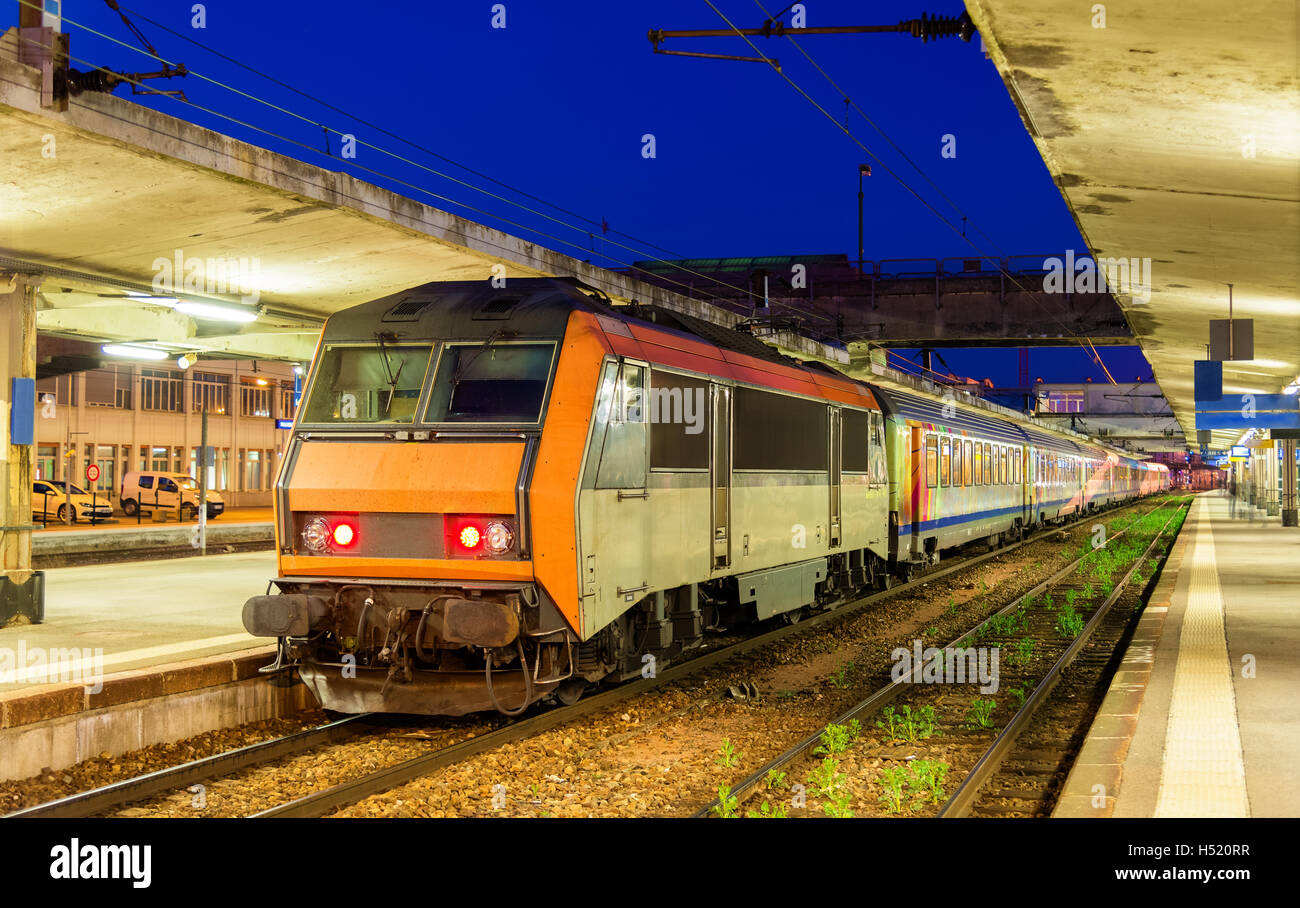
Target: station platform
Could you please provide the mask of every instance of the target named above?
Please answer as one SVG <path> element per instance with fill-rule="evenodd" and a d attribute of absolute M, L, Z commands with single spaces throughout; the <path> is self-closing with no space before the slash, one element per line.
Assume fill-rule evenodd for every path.
<path fill-rule="evenodd" d="M 1055 817 L 1300 817 L 1300 789 L 1293 784 L 1293 767 L 1300 762 L 1300 568 L 1300 533 L 1218 491 L 1198 495 L 1085 741 L 1055 811 Z"/>
<path fill-rule="evenodd" d="M 159 512 L 166 520 L 156 523 L 149 517 L 142 515 L 138 517 L 128 517 L 116 510 L 112 517 L 98 520 L 94 525 L 85 516 L 70 525 L 55 521 L 53 517 L 39 529 L 32 531 L 37 538 L 47 534 L 73 532 L 110 532 L 128 530 L 141 530 L 153 527 L 182 525 L 194 527 L 196 520 L 181 522 L 173 511 Z M 269 508 L 232 508 L 208 521 L 209 528 L 228 525 L 271 524 L 273 520 L 273 510 Z"/>
<path fill-rule="evenodd" d="M 33 532 L 32 544 L 34 564 L 37 570 L 74 565 L 196 554 L 197 522 L 156 522 L 116 518 L 95 526 L 84 521 L 71 525 L 56 524 Z M 271 509 L 235 509 L 207 523 L 206 538 L 209 553 L 261 547 L 271 548 L 275 544 Z"/>
<path fill-rule="evenodd" d="M 9 624 L 0 631 L 0 692 L 70 680 L 87 680 L 97 676 L 266 646 L 267 640 L 246 634 L 241 621 L 241 606 L 251 596 L 263 593 L 277 570 L 274 551 L 214 555 L 198 558 L 140 561 L 58 568 L 46 571 L 46 613 L 42 624 Z"/>

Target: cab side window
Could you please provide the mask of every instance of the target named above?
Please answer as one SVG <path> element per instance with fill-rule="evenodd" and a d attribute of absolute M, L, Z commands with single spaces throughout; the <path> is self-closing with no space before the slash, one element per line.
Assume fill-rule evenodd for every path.
<path fill-rule="evenodd" d="M 870 442 L 869 446 L 870 468 L 870 481 L 872 485 L 883 484 L 888 481 L 888 470 L 885 447 L 885 433 L 883 423 L 883 418 L 880 413 L 872 411 L 869 415 L 870 425 Z"/>
<path fill-rule="evenodd" d="M 172 480 L 162 476 L 159 480 L 159 489 L 162 491 L 173 492 L 177 492 L 177 484 Z"/>

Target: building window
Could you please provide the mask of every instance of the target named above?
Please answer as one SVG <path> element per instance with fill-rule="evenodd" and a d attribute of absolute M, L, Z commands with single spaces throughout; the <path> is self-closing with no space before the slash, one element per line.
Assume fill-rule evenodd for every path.
<path fill-rule="evenodd" d="M 202 412 L 206 410 L 209 414 L 224 415 L 229 411 L 229 377 L 218 373 L 193 372 L 192 377 L 193 397 L 192 412 Z"/>
<path fill-rule="evenodd" d="M 271 414 L 271 389 L 264 379 L 246 379 L 241 381 L 240 387 L 241 407 L 241 415 L 245 416 L 270 418 Z"/>
<path fill-rule="evenodd" d="M 34 479 L 41 480 L 47 480 L 56 479 L 56 466 L 58 458 L 58 445 L 39 445 L 34 464 Z"/>
<path fill-rule="evenodd" d="M 37 402 L 38 408 L 49 404 L 69 406 L 75 406 L 77 402 L 77 385 L 74 375 L 66 374 L 37 381 L 35 385 L 37 392 Z"/>
<path fill-rule="evenodd" d="M 1083 413 L 1084 393 L 1080 392 L 1049 392 L 1046 399 L 1042 401 L 1044 411 L 1056 413 Z"/>
<path fill-rule="evenodd" d="M 131 390 L 133 374 L 133 367 L 125 364 L 112 364 L 85 372 L 85 398 L 87 406 L 127 409 L 131 409 Z"/>
<path fill-rule="evenodd" d="M 100 471 L 99 478 L 95 484 L 99 492 L 111 495 L 117 486 L 115 472 L 116 472 L 117 452 L 116 446 L 95 445 L 93 449 L 94 461 Z M 91 447 L 87 445 L 87 461 L 89 462 L 92 451 Z"/>
<path fill-rule="evenodd" d="M 294 388 L 292 384 L 281 383 L 279 387 L 279 418 L 284 419 L 292 419 L 296 417 L 296 409 L 294 405 Z"/>
<path fill-rule="evenodd" d="M 170 448 L 156 446 L 151 448 L 143 449 L 149 452 L 149 465 L 147 469 L 153 472 L 170 472 Z"/>
<path fill-rule="evenodd" d="M 142 408 L 146 410 L 178 412 L 183 411 L 183 389 L 182 372 L 171 370 L 141 368 L 141 388 Z"/>
<path fill-rule="evenodd" d="M 241 449 L 240 454 L 242 465 L 243 491 L 254 491 L 261 490 L 261 452 L 257 450 L 247 450 Z"/>

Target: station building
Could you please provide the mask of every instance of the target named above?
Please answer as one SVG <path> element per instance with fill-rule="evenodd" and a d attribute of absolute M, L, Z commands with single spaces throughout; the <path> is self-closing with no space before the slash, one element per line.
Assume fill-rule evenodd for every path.
<path fill-rule="evenodd" d="M 276 428 L 277 420 L 293 419 L 295 364 L 274 361 L 202 360 L 186 370 L 167 360 L 156 363 L 105 362 L 101 367 L 42 379 L 36 383 L 36 443 L 33 478 L 67 480 L 90 491 L 85 468 L 94 463 L 101 471 L 95 492 L 107 495 L 116 506 L 123 477 L 129 471 L 146 470 L 187 473 L 197 479 L 203 410 L 208 411 L 208 444 L 214 448 L 214 463 L 209 468 L 209 487 L 219 492 L 229 507 L 270 507 L 273 482 L 291 432 Z"/>

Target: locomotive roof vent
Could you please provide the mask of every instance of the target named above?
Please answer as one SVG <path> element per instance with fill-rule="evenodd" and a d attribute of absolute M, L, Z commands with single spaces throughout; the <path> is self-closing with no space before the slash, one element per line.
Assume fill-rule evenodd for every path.
<path fill-rule="evenodd" d="M 523 296 L 517 295 L 502 295 L 494 297 L 479 308 L 472 317 L 475 320 L 503 320 L 508 318 L 519 303 L 523 301 Z"/>
<path fill-rule="evenodd" d="M 385 322 L 393 322 L 398 321 L 405 322 L 418 320 L 420 313 L 435 301 L 429 298 L 404 298 L 404 299 L 385 313 L 381 320 Z"/>

